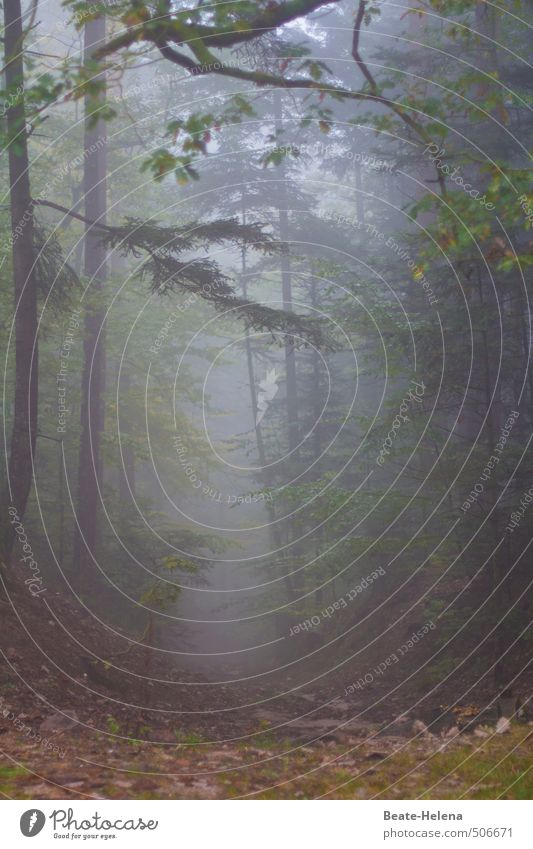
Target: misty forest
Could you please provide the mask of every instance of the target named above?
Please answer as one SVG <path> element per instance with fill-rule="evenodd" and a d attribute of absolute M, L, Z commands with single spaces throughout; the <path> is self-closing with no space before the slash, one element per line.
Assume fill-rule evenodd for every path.
<path fill-rule="evenodd" d="M 533 78 L 529 61 L 533 7 L 527 0 L 207 0 L 3 0 L 2 7 L 0 270 L 3 429 L 0 504 L 0 791 L 6 799 L 523 799 L 531 797 L 532 647 L 530 590 L 533 532 L 533 379 L 531 309 L 533 255 L 531 157 Z"/>

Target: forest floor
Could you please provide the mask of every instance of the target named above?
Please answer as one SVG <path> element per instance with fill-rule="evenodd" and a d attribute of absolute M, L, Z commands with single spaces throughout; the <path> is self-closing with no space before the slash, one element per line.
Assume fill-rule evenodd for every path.
<path fill-rule="evenodd" d="M 1 738 L 0 791 L 4 798 L 29 799 L 224 799 L 247 798 L 270 799 L 421 799 L 531 799 L 533 794 L 531 727 L 518 727 L 506 734 L 481 738 L 464 735 L 447 743 L 437 738 L 409 740 L 403 737 L 380 736 L 367 729 L 343 743 L 318 741 L 304 746 L 274 736 L 258 744 L 240 743 L 211 744 L 192 740 L 193 735 L 183 735 L 186 742 L 155 745 L 142 740 L 121 740 L 85 730 L 64 731 L 57 740 L 62 752 L 55 756 L 14 730 L 5 731 Z"/>
<path fill-rule="evenodd" d="M 8 600 L 0 603 L 0 644 L 4 661 L 0 666 L 0 793 L 7 799 L 225 799 L 229 798 L 434 799 L 525 799 L 533 796 L 533 723 L 526 718 L 497 731 L 497 715 L 481 692 L 463 704 L 437 705 L 424 713 L 411 712 L 412 699 L 398 691 L 383 698 L 374 689 L 370 708 L 363 693 L 355 700 L 340 697 L 337 691 L 300 689 L 274 698 L 264 690 L 244 691 L 191 679 L 162 665 L 147 667 L 148 655 L 143 646 L 133 645 L 124 651 L 124 638 L 112 637 L 95 621 L 83 616 L 58 594 L 30 600 L 25 589 L 13 587 Z"/>

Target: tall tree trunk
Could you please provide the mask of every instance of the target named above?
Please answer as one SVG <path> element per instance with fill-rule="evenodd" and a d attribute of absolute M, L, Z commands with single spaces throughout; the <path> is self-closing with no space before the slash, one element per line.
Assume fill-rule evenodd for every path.
<path fill-rule="evenodd" d="M 313 347 L 312 354 L 313 382 L 313 427 L 314 425 L 313 437 L 314 461 L 318 461 L 322 450 L 321 429 L 320 418 L 322 410 L 321 395 L 321 359 L 317 349 Z M 313 309 L 313 316 L 318 315 L 319 303 L 316 280 L 311 262 L 310 267 L 310 289 L 311 305 Z M 317 476 L 319 473 L 318 467 L 314 466 Z"/>
<path fill-rule="evenodd" d="M 2 522 L 4 526 L 2 555 L 8 563 L 13 549 L 14 531 L 6 515 L 7 505 L 11 505 L 21 519 L 24 515 L 32 483 L 32 467 L 37 431 L 38 397 L 37 298 L 37 277 L 34 265 L 34 218 L 30 188 L 29 165 L 24 88 L 23 44 L 24 38 L 19 0 L 8 0 L 4 5 L 5 78 L 7 91 L 11 95 L 6 115 L 8 138 L 9 186 L 12 239 L 12 257 L 15 311 L 15 379 L 14 412 L 7 481 L 3 498 L 6 508 L 2 510 Z"/>
<path fill-rule="evenodd" d="M 291 461 L 297 463 L 299 459 L 299 435 L 296 355 L 294 342 L 289 336 L 285 342 L 286 394 L 286 403 L 289 452 L 292 452 Z M 292 552 L 287 564 L 282 567 L 288 570 L 283 579 L 285 597 L 290 606 L 297 596 L 297 589 L 292 571 L 293 567 L 292 559 L 300 556 L 302 552 L 302 544 L 291 542 L 297 534 L 294 522 L 290 519 L 285 521 L 287 526 L 287 551 Z M 287 186 L 287 170 L 284 159 L 280 166 L 281 179 L 280 183 L 278 213 L 279 231 L 279 239 L 288 245 L 290 236 L 288 211 L 289 201 Z M 293 312 L 292 279 L 290 258 L 287 250 L 281 254 L 281 273 L 283 309 L 288 312 Z M 274 113 L 277 136 L 283 132 L 283 114 L 281 92 L 277 88 L 274 92 Z M 281 626 L 287 634 L 291 622 L 291 614 L 288 608 L 280 618 Z"/>
<path fill-rule="evenodd" d="M 509 684 L 513 653 L 508 651 L 513 641 L 514 634 L 509 622 L 509 613 L 512 607 L 511 594 L 511 578 L 509 574 L 509 545 L 499 544 L 502 524 L 497 493 L 492 478 L 487 484 L 487 501 L 491 514 L 490 529 L 494 551 L 492 558 L 493 585 L 494 589 L 493 614 L 497 624 L 492 638 L 496 660 L 494 668 L 494 682 L 497 690 L 505 689 Z M 486 442 L 488 450 L 493 450 L 503 418 L 495 377 L 497 370 L 498 351 L 492 349 L 491 339 L 497 339 L 498 322 L 494 319 L 487 327 L 483 326 L 480 332 L 484 362 L 485 397 L 484 408 L 487 412 Z M 480 35 L 478 40 L 476 62 L 477 70 L 489 74 L 498 74 L 497 19 L 494 10 L 485 0 L 478 0 L 475 9 L 475 28 Z M 483 281 L 485 270 L 478 260 L 476 269 L 477 277 L 477 299 L 482 309 L 485 301 Z M 487 136 L 493 146 L 507 143 L 505 137 L 498 133 L 499 122 L 488 124 Z M 476 86 L 475 97 L 481 102 L 486 98 L 490 90 L 487 76 Z M 477 168 L 475 172 L 477 185 L 487 185 L 487 177 Z M 494 392 L 494 398 L 491 406 L 491 396 Z"/>
<path fill-rule="evenodd" d="M 264 444 L 260 422 L 257 422 L 258 409 L 257 404 L 257 396 L 255 382 L 255 372 L 253 362 L 253 355 L 249 331 L 247 327 L 245 330 L 245 348 L 253 417 L 255 427 L 256 443 L 260 465 L 264 469 L 266 462 Z M 246 245 L 243 244 L 241 251 L 242 295 L 246 300 L 248 296 L 247 283 Z M 241 196 L 241 219 L 243 226 L 246 224 L 246 206 L 245 193 L 243 189 Z"/>
<path fill-rule="evenodd" d="M 106 252 L 97 227 L 87 223 L 84 241 L 84 274 L 88 282 L 84 332 L 84 362 L 82 379 L 81 430 L 79 455 L 77 512 L 78 520 L 74 543 L 74 565 L 83 577 L 90 569 L 96 547 L 99 488 L 102 479 L 101 456 L 101 436 L 104 425 L 103 395 L 105 376 L 105 358 L 103 329 L 104 311 L 98 303 L 102 289 L 107 277 Z M 100 118 L 90 121 L 90 115 L 94 102 L 87 97 L 85 105 L 86 114 L 84 138 L 84 176 L 83 191 L 85 202 L 85 216 L 89 221 L 104 224 L 106 217 L 106 136 L 105 121 Z M 105 16 L 86 22 L 84 30 L 84 58 L 87 63 L 94 51 L 105 39 Z M 105 103 L 105 89 L 99 93 L 100 107 Z M 97 80 L 103 81 L 103 74 Z"/>
<path fill-rule="evenodd" d="M 267 461 L 261 425 L 257 420 L 258 407 L 257 402 L 257 395 L 255 385 L 255 372 L 253 360 L 253 353 L 248 329 L 245 329 L 245 347 L 253 416 L 255 425 L 256 442 L 261 470 L 259 478 L 265 487 L 273 487 L 274 482 L 271 470 L 267 468 Z M 281 550 L 282 542 L 279 525 L 277 521 L 275 508 L 272 502 L 265 501 L 266 509 L 270 524 L 270 534 L 276 551 Z M 290 617 L 286 614 L 276 617 L 277 636 L 286 636 L 290 628 Z M 247 281 L 246 248 L 243 244 L 241 258 L 242 282 L 242 293 L 244 298 L 248 298 Z M 292 600 L 295 596 L 294 588 L 290 578 L 286 576 L 283 581 L 285 589 L 285 598 Z M 245 195 L 243 190 L 241 201 L 242 225 L 246 224 L 246 208 Z"/>
<path fill-rule="evenodd" d="M 294 458 L 297 459 L 298 453 L 296 447 L 299 443 L 297 381 L 295 347 L 293 339 L 287 338 L 285 345 L 286 384 L 286 395 L 289 451 L 294 451 Z M 288 243 L 289 237 L 287 177 L 284 161 L 280 167 L 281 173 L 279 211 L 279 236 L 281 240 Z M 281 273 L 283 309 L 290 312 L 293 308 L 292 295 L 292 283 L 290 259 L 288 253 L 284 251 L 281 255 Z M 283 119 L 281 93 L 277 88 L 274 93 L 274 110 L 277 134 L 281 134 L 283 127 Z"/>

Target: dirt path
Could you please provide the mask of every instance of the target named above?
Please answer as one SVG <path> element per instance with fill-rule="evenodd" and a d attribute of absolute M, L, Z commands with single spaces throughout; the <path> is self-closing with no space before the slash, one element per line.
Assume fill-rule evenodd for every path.
<path fill-rule="evenodd" d="M 3 659 L 0 665 L 0 792 L 7 798 L 47 799 L 118 798 L 376 798 L 460 798 L 530 798 L 533 791 L 531 779 L 532 723 L 517 723 L 504 734 L 494 734 L 496 715 L 475 716 L 488 702 L 436 710 L 438 721 L 432 735 L 424 727 L 433 721 L 432 710 L 404 717 L 407 694 L 376 691 L 343 698 L 337 682 L 314 692 L 304 688 L 280 697 L 264 688 L 247 691 L 197 681 L 162 662 L 152 666 L 144 677 L 145 648 L 131 645 L 124 636 L 111 637 L 57 594 L 47 607 L 13 587 L 9 603 L 1 604 L 0 637 Z"/>

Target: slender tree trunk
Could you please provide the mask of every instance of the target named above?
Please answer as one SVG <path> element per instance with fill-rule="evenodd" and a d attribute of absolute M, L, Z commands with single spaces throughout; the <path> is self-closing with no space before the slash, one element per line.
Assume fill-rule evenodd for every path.
<path fill-rule="evenodd" d="M 255 375 L 249 330 L 246 327 L 245 334 L 245 348 L 250 389 L 252 409 L 255 429 L 256 441 L 260 465 L 264 468 L 266 464 L 266 460 L 261 426 L 257 419 L 258 410 L 257 403 L 257 396 L 255 384 Z M 246 274 L 247 273 L 246 256 L 246 246 L 243 244 L 241 252 L 242 292 L 244 299 L 248 297 Z M 246 206 L 244 190 L 241 195 L 241 218 L 243 226 L 246 224 Z"/>
<path fill-rule="evenodd" d="M 118 486 L 120 502 L 126 506 L 136 494 L 136 479 L 135 452 L 128 439 L 122 446 L 122 456 L 119 467 Z M 131 390 L 131 379 L 128 371 L 123 371 L 121 383 L 122 385 L 122 392 L 127 404 L 128 394 Z"/>
<path fill-rule="evenodd" d="M 298 401 L 295 341 L 289 337 L 285 341 L 286 390 L 286 403 L 289 451 L 293 452 L 290 460 L 298 462 L 299 456 L 298 444 L 299 440 Z M 287 172 L 284 160 L 280 166 L 281 182 L 280 180 L 278 215 L 279 229 L 279 239 L 288 245 L 290 236 L 288 212 L 289 202 L 287 188 Z M 287 520 L 287 533 L 288 549 L 292 556 L 288 563 L 288 572 L 283 579 L 285 595 L 290 605 L 297 597 L 297 589 L 292 573 L 292 557 L 296 558 L 302 554 L 301 544 L 290 542 L 296 534 L 293 520 Z M 281 276 L 283 309 L 288 312 L 293 312 L 291 263 L 288 251 L 281 254 Z M 274 113 L 277 135 L 283 132 L 283 114 L 281 93 L 277 88 L 274 92 Z M 287 610 L 280 618 L 280 624 L 287 634 L 291 622 L 291 613 Z"/>
<path fill-rule="evenodd" d="M 364 224 L 364 198 L 363 191 L 362 168 L 360 162 L 354 162 L 355 172 L 355 184 L 356 192 L 355 194 L 357 221 Z"/>
<path fill-rule="evenodd" d="M 293 340 L 288 338 L 285 343 L 286 385 L 286 395 L 289 451 L 294 451 L 294 457 L 297 458 L 297 446 L 299 441 L 297 380 L 295 346 Z M 281 174 L 279 212 L 279 234 L 281 241 L 288 243 L 289 235 L 287 177 L 284 161 L 280 167 Z M 283 309 L 290 312 L 293 308 L 292 295 L 292 283 L 290 259 L 288 253 L 284 251 L 281 255 L 281 273 Z M 274 93 L 274 108 L 277 133 L 281 133 L 283 128 L 282 104 L 280 91 L 276 89 Z"/>
<path fill-rule="evenodd" d="M 313 379 L 313 445 L 314 461 L 313 470 L 316 477 L 320 477 L 321 462 L 319 458 L 322 451 L 322 434 L 319 419 L 322 411 L 321 396 L 321 360 L 317 350 L 313 348 L 312 355 Z M 317 311 L 319 304 L 316 279 L 313 272 L 312 262 L 310 269 L 311 277 L 311 283 L 310 294 L 312 307 Z M 319 556 L 324 540 L 324 525 L 320 526 L 315 532 L 315 557 Z M 314 590 L 314 599 L 317 606 L 323 603 L 323 589 L 320 587 Z M 313 315 L 318 314 L 314 311 Z"/>
<path fill-rule="evenodd" d="M 8 0 L 4 5 L 5 80 L 7 90 L 10 94 L 6 116 L 8 137 L 8 152 L 13 274 L 15 309 L 15 380 L 14 411 L 7 479 L 1 521 L 4 528 L 2 557 L 8 562 L 13 548 L 14 532 L 6 511 L 11 505 L 21 519 L 24 515 L 32 483 L 32 467 L 36 441 L 38 408 L 37 277 L 34 265 L 34 220 L 30 186 L 28 146 L 24 94 L 23 35 L 20 0 Z"/>
<path fill-rule="evenodd" d="M 256 442 L 261 470 L 260 481 L 267 487 L 273 487 L 273 478 L 270 469 L 266 469 L 267 461 L 261 425 L 257 420 L 258 411 L 252 348 L 248 329 L 245 329 L 245 347 L 250 388 L 252 409 L 255 426 Z M 276 520 L 276 513 L 274 505 L 266 500 L 265 504 L 270 523 L 270 531 L 273 543 L 277 551 L 283 545 L 278 524 Z M 246 246 L 242 246 L 241 259 L 242 281 L 242 291 L 244 299 L 248 297 L 246 277 L 247 268 L 246 261 Z M 246 207 L 244 191 L 242 197 L 242 223 L 246 225 Z M 285 579 L 288 598 L 294 597 L 293 588 L 289 580 Z M 283 623 L 281 627 L 281 634 L 285 635 L 287 626 L 286 617 L 283 617 Z M 281 620 L 278 616 L 278 625 Z"/>
<path fill-rule="evenodd" d="M 99 488 L 102 479 L 101 456 L 101 436 L 104 425 L 104 413 L 103 396 L 105 376 L 105 357 L 103 329 L 104 311 L 98 303 L 107 276 L 106 251 L 101 242 L 98 228 L 88 224 L 85 231 L 84 248 L 84 274 L 88 282 L 84 332 L 84 361 L 82 381 L 81 428 L 78 479 L 78 519 L 74 543 L 74 565 L 82 574 L 88 571 L 96 549 Z M 89 121 L 92 100 L 86 99 L 86 116 L 84 143 L 84 182 L 85 216 L 90 222 L 105 223 L 106 213 L 106 137 L 105 122 L 101 119 Z M 105 38 L 105 16 L 86 22 L 84 30 L 84 55 L 86 62 Z M 102 106 L 105 100 L 105 90 L 98 95 Z"/>
<path fill-rule="evenodd" d="M 313 436 L 314 460 L 317 462 L 322 450 L 321 429 L 321 425 L 319 421 L 322 409 L 321 396 L 321 359 L 317 349 L 313 348 L 312 354 L 313 374 L 313 423 L 314 429 Z M 313 316 L 317 316 L 319 307 L 318 298 L 317 287 L 312 265 L 311 266 L 311 286 L 310 293 L 313 310 Z M 318 469 L 314 474 L 319 474 Z M 314 466 L 315 470 L 318 467 Z"/>

